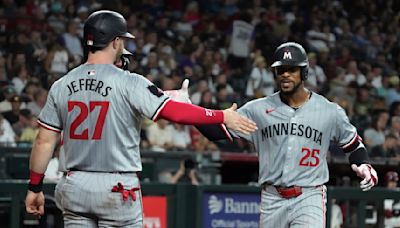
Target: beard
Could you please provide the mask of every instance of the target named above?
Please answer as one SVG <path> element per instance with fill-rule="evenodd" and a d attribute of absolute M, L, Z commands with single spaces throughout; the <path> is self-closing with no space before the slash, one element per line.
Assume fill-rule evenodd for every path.
<path fill-rule="evenodd" d="M 279 85 L 280 89 L 279 91 L 284 95 L 292 95 L 298 91 L 303 81 L 298 82 L 300 83 L 294 84 L 294 85 L 292 89 L 288 90 L 283 90 L 281 85 Z"/>

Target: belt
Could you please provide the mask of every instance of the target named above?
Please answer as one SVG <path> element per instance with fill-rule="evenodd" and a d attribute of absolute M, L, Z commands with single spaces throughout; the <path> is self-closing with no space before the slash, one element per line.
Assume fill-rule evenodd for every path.
<path fill-rule="evenodd" d="M 92 171 L 82 170 L 75 168 L 70 168 L 68 171 L 64 172 L 64 175 L 71 175 L 71 172 L 77 171 L 84 172 L 101 173 L 120 174 L 136 174 L 139 179 L 141 178 L 141 172 L 139 171 Z"/>
<path fill-rule="evenodd" d="M 302 187 L 298 186 L 285 187 L 279 186 L 275 186 L 268 184 L 265 183 L 261 185 L 265 191 L 268 186 L 273 186 L 283 199 L 284 198 L 291 198 L 296 197 L 302 194 Z"/>

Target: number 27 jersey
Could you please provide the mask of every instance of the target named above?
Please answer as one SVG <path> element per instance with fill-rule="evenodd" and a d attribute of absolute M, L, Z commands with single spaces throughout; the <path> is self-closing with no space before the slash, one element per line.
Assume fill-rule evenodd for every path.
<path fill-rule="evenodd" d="M 161 91 L 143 76 L 124 71 L 110 64 L 100 64 L 92 65 L 86 64 L 73 69 L 66 75 L 54 83 L 49 92 L 46 104 L 40 113 L 38 122 L 41 126 L 51 130 L 63 133 L 65 164 L 66 169 L 75 169 L 87 171 L 113 172 L 118 171 L 141 171 L 142 167 L 139 149 L 142 115 L 154 120 L 168 99 Z"/>

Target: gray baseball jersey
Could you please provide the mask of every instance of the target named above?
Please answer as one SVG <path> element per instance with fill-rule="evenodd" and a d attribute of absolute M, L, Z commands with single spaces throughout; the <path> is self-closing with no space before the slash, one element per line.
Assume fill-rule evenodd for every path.
<path fill-rule="evenodd" d="M 327 182 L 329 178 L 329 173 L 326 158 L 329 146 L 332 141 L 338 144 L 340 147 L 345 148 L 358 138 L 356 129 L 350 122 L 343 109 L 338 105 L 329 101 L 322 96 L 312 92 L 310 100 L 301 107 L 296 110 L 283 103 L 280 98 L 279 91 L 271 96 L 250 101 L 238 110 L 239 113 L 255 121 L 259 130 L 249 135 L 245 135 L 230 131 L 236 137 L 242 137 L 253 143 L 258 154 L 259 158 L 259 184 L 266 183 L 273 185 L 284 186 L 291 186 L 295 185 L 304 187 L 321 185 Z"/>
<path fill-rule="evenodd" d="M 107 172 L 120 171 L 141 171 L 142 169 L 139 147 L 142 115 L 148 118 L 155 119 L 165 103 L 169 98 L 149 81 L 140 75 L 124 71 L 110 64 L 100 64 L 96 65 L 82 65 L 72 70 L 65 76 L 54 83 L 49 92 L 47 101 L 39 116 L 39 124 L 48 129 L 59 132 L 63 131 L 65 168 L 69 169 L 73 168 L 78 170 Z"/>

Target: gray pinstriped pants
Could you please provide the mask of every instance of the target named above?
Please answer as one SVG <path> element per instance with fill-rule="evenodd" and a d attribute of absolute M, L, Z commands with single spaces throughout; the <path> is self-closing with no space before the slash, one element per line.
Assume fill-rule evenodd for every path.
<path fill-rule="evenodd" d="M 265 191 L 263 188 L 261 195 L 261 203 L 260 228 L 325 228 L 326 221 L 326 187 L 324 186 L 303 188 L 301 195 L 297 197 L 286 199 L 280 196 L 275 187 L 271 186 L 267 186 Z"/>
<path fill-rule="evenodd" d="M 140 191 L 135 192 L 136 198 L 135 202 L 130 196 L 127 201 L 124 201 L 120 192 L 111 192 L 112 188 L 119 182 L 123 184 L 125 189 L 130 189 L 140 186 L 139 179 L 135 173 L 124 174 L 91 172 L 74 171 L 69 175 L 64 175 L 56 187 L 55 192 L 55 196 L 57 205 L 63 213 L 65 228 L 94 228 L 113 227 L 136 228 L 143 228 L 142 200 Z"/>

